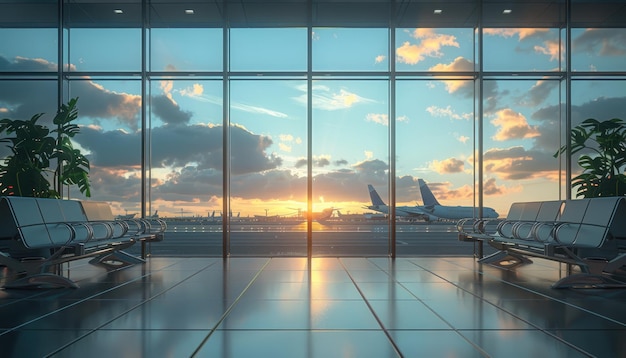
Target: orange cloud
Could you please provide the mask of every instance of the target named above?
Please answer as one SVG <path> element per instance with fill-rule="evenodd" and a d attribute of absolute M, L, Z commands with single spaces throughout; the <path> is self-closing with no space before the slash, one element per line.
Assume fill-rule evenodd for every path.
<path fill-rule="evenodd" d="M 504 109 L 496 112 L 496 118 L 490 122 L 495 126 L 500 128 L 492 138 L 497 141 L 503 141 L 511 139 L 523 139 L 536 137 L 540 136 L 540 133 L 536 126 L 530 126 L 525 117 L 521 113 L 517 113 L 510 109 Z"/>
<path fill-rule="evenodd" d="M 464 168 L 464 161 L 454 158 L 448 158 L 441 161 L 433 160 L 430 165 L 431 169 L 440 174 L 458 173 L 463 172 Z"/>
<path fill-rule="evenodd" d="M 543 46 L 535 45 L 534 49 L 536 52 L 550 56 L 550 61 L 558 61 L 560 57 L 565 53 L 563 46 L 560 45 L 558 40 L 553 40 L 549 41 L 545 41 Z"/>
<path fill-rule="evenodd" d="M 419 44 L 412 44 L 408 41 L 403 43 L 400 47 L 396 49 L 396 53 L 399 62 L 415 65 L 427 57 L 440 57 L 444 54 L 440 51 L 442 47 L 447 46 L 460 47 L 455 36 L 435 33 L 433 29 L 415 29 L 411 35 L 415 39 L 419 40 Z"/>

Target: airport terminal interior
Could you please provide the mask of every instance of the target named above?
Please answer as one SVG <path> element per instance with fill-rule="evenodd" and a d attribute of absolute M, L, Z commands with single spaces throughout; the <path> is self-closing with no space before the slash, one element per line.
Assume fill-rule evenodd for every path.
<path fill-rule="evenodd" d="M 581 196 L 575 178 L 585 169 L 570 146 L 571 132 L 590 117 L 602 121 L 626 117 L 626 2 L 615 0 L 118 0 L 0 0 L 0 158 L 4 158 L 0 175 L 0 357 L 615 357 L 626 356 L 626 266 L 612 267 L 611 280 L 558 288 L 554 284 L 583 272 L 569 260 L 555 260 L 554 252 L 494 265 L 478 260 L 503 248 L 480 241 L 460 241 L 457 223 L 462 219 L 489 219 L 498 224 L 514 211 L 515 203 L 575 200 Z M 5 184 L 6 165 L 28 164 L 26 160 L 10 161 L 19 131 L 7 131 L 8 122 L 29 120 L 40 125 L 37 132 L 54 137 L 61 127 L 54 115 L 75 99 L 77 104 L 71 147 L 88 161 L 88 192 L 83 184 L 59 185 L 54 174 L 56 159 L 44 160 L 46 178 L 63 199 L 104 202 L 117 221 L 146 220 L 163 224 L 162 240 L 143 244 L 128 240 L 124 265 L 95 264 L 87 254 L 97 226 L 112 228 L 114 224 L 78 223 L 90 238 L 80 245 L 31 249 L 26 232 L 39 224 L 29 215 L 26 225 L 5 195 L 21 196 L 22 186 Z M 45 278 L 60 277 L 76 285 L 58 288 L 48 283 L 10 287 L 23 273 L 14 269 L 41 265 Z M 626 257 L 626 235 L 618 234 L 597 253 Z M 624 204 L 619 201 L 605 232 L 623 232 Z M 70 258 L 57 265 L 44 264 L 62 254 Z M 45 223 L 51 244 L 56 244 L 53 230 Z M 114 252 L 122 245 L 110 240 Z M 597 265 L 604 257 L 588 259 Z"/>

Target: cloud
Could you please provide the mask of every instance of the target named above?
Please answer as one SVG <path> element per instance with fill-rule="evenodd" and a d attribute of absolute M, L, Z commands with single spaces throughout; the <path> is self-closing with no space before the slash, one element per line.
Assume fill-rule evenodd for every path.
<path fill-rule="evenodd" d="M 549 33 L 550 29 L 534 28 L 486 28 L 482 30 L 485 35 L 498 36 L 505 37 L 505 38 L 518 36 L 519 41 L 534 37 L 539 37 L 543 36 L 548 33 Z"/>
<path fill-rule="evenodd" d="M 385 114 L 368 113 L 366 117 L 366 121 L 368 122 L 372 122 L 386 126 L 388 126 L 388 116 L 389 115 Z"/>
<path fill-rule="evenodd" d="M 389 168 L 388 164 L 378 159 L 370 159 L 354 164 L 353 167 L 357 173 L 375 176 L 375 177 L 384 176 L 387 174 Z"/>
<path fill-rule="evenodd" d="M 381 63 L 385 61 L 387 57 L 388 56 L 382 55 L 377 55 L 375 59 L 375 63 Z"/>
<path fill-rule="evenodd" d="M 502 195 L 505 191 L 504 187 L 498 187 L 496 183 L 496 179 L 494 178 L 489 178 L 483 182 L 483 194 L 487 196 Z"/>
<path fill-rule="evenodd" d="M 72 93 L 79 98 L 78 104 L 79 118 L 88 116 L 93 123 L 99 124 L 101 120 L 112 120 L 130 130 L 137 130 L 140 124 L 139 117 L 141 106 L 141 97 L 137 95 L 106 90 L 103 85 L 99 84 L 88 77 L 82 77 L 81 79 L 72 81 Z M 10 86 L 0 86 L 0 97 L 5 103 L 10 104 L 9 113 L 11 117 L 22 118 L 30 118 L 33 114 L 33 107 L 37 113 L 45 112 L 52 117 L 56 111 L 56 97 L 51 98 L 49 94 L 56 92 L 56 85 L 52 82 L 38 81 L 35 86 L 31 81 L 9 81 Z M 49 71 L 56 68 L 55 64 L 39 59 L 30 59 L 18 57 L 14 63 L 0 56 L 0 71 L 16 71 L 22 68 L 34 71 Z"/>
<path fill-rule="evenodd" d="M 586 29 L 583 33 L 572 40 L 573 53 L 578 53 L 585 52 L 593 55 L 608 56 L 623 56 L 626 52 L 626 33 L 621 29 Z"/>
<path fill-rule="evenodd" d="M 520 146 L 505 148 L 494 148 L 488 149 L 483 155 L 485 171 L 488 173 L 507 180 L 521 180 L 537 178 L 541 178 L 556 181 L 558 177 L 558 161 L 551 155 L 554 153 L 548 153 L 536 150 L 528 150 Z"/>
<path fill-rule="evenodd" d="M 278 145 L 280 150 L 286 152 L 291 152 L 292 148 L 293 147 L 289 145 L 282 142 L 279 142 Z"/>
<path fill-rule="evenodd" d="M 187 111 L 183 111 L 177 103 L 168 96 L 164 95 L 153 96 L 151 103 L 152 113 L 159 117 L 166 123 L 173 125 L 183 125 L 188 124 L 192 116 L 192 113 Z"/>
<path fill-rule="evenodd" d="M 536 107 L 543 103 L 548 97 L 550 93 L 554 90 L 558 89 L 559 85 L 560 85 L 559 81 L 538 80 L 531 88 L 528 92 L 527 95 L 519 99 L 518 102 L 522 105 L 532 107 Z"/>
<path fill-rule="evenodd" d="M 200 169 L 222 170 L 222 127 L 209 125 L 174 126 L 166 125 L 152 129 L 152 142 L 162 144 L 153 146 L 151 155 L 152 159 L 151 165 L 155 168 L 178 168 L 187 166 L 192 163 Z M 127 133 L 122 131 L 104 131 L 91 127 L 84 127 L 76 140 L 80 145 L 91 152 L 90 159 L 95 166 L 104 167 L 127 167 L 138 166 L 140 162 L 140 132 Z M 231 126 L 231 174 L 236 175 L 258 172 L 274 169 L 282 165 L 282 159 L 274 154 L 267 154 L 266 151 L 273 143 L 269 137 L 252 133 L 240 126 Z M 165 143 L 178 143 L 173 147 Z M 109 144 L 115 142 L 115 147 Z M 128 155 L 132 153 L 137 155 Z"/>
<path fill-rule="evenodd" d="M 560 120 L 561 116 L 564 116 L 565 110 L 564 105 L 553 105 L 541 108 L 532 114 L 532 119 L 539 122 L 540 137 L 535 138 L 535 148 L 539 149 L 552 153 L 556 152 L 561 143 L 561 132 L 565 126 Z M 613 118 L 626 118 L 626 106 L 623 105 L 626 101 L 626 96 L 620 97 L 599 97 L 590 101 L 571 106 L 572 126 L 578 125 L 584 120 L 588 118 L 594 118 L 601 121 Z"/>
<path fill-rule="evenodd" d="M 429 71 L 444 72 L 473 72 L 475 65 L 474 63 L 460 56 L 454 59 L 451 63 L 447 64 L 438 64 L 433 66 L 429 68 Z"/>
<path fill-rule="evenodd" d="M 179 91 L 182 96 L 195 97 L 200 97 L 202 96 L 204 92 L 204 88 L 202 84 L 196 84 L 198 83 L 194 84 L 189 88 L 183 89 Z"/>
<path fill-rule="evenodd" d="M 0 56 L 0 72 L 27 72 L 34 71 L 32 72 L 49 71 L 57 71 L 57 64 L 48 61 L 44 59 L 36 58 L 28 58 L 17 56 L 11 61 L 5 57 Z"/>
<path fill-rule="evenodd" d="M 463 172 L 464 168 L 464 161 L 454 158 L 448 158 L 441 161 L 437 160 L 434 160 L 430 163 L 429 168 L 434 171 L 440 174 L 444 174 L 459 173 Z"/>
<path fill-rule="evenodd" d="M 446 117 L 455 120 L 468 120 L 473 119 L 473 113 L 468 113 L 458 114 L 452 110 L 451 106 L 447 106 L 446 108 L 443 108 L 435 106 L 430 106 L 425 109 L 429 113 L 434 117 Z"/>
<path fill-rule="evenodd" d="M 412 37 L 419 41 L 417 44 L 412 44 L 408 41 L 403 43 L 400 47 L 396 49 L 396 55 L 400 63 L 404 63 L 414 65 L 422 61 L 428 57 L 433 57 L 437 58 L 444 55 L 441 51 L 442 47 L 447 46 L 460 47 L 455 36 L 435 33 L 434 29 L 423 29 L 415 29 L 411 34 Z"/>
<path fill-rule="evenodd" d="M 250 113 L 263 114 L 278 118 L 288 118 L 287 114 L 277 111 L 271 110 L 266 108 L 255 106 L 245 104 L 236 102 L 231 102 L 231 109 L 239 110 L 245 112 Z"/>
<path fill-rule="evenodd" d="M 541 135 L 541 134 L 536 126 L 530 126 L 527 122 L 526 118 L 520 113 L 517 113 L 510 109 L 504 109 L 496 112 L 496 118 L 491 121 L 494 126 L 499 127 L 496 133 L 492 138 L 497 141 L 504 141 L 514 139 L 524 139 L 537 137 Z"/>
<path fill-rule="evenodd" d="M 550 61 L 558 61 L 565 53 L 564 48 L 560 43 L 557 32 L 546 28 L 498 28 L 496 29 L 484 29 L 483 31 L 485 35 L 496 36 L 507 38 L 514 37 L 518 37 L 518 41 L 522 43 L 526 42 L 534 45 L 523 47 L 519 44 L 516 48 L 516 51 L 525 52 L 529 52 L 533 51 L 540 54 L 549 55 L 550 57 Z M 525 40 L 530 40 L 533 39 L 543 39 L 541 45 L 532 44 L 538 42 L 536 41 L 530 42 Z"/>
<path fill-rule="evenodd" d="M 565 53 L 564 45 L 559 43 L 558 39 L 554 40 L 548 40 L 543 42 L 543 46 L 539 45 L 534 45 L 534 50 L 538 53 L 544 54 L 550 56 L 550 61 L 558 61 L 560 57 L 563 57 Z"/>
<path fill-rule="evenodd" d="M 365 98 L 341 88 L 339 93 L 332 93 L 329 88 L 322 86 L 317 86 L 312 90 L 314 91 L 312 100 L 314 108 L 331 111 L 350 108 L 359 103 L 371 103 L 376 101 Z M 307 100 L 299 96 L 298 100 L 302 102 Z"/>
<path fill-rule="evenodd" d="M 312 164 L 313 162 L 312 166 L 318 168 L 323 168 L 328 166 L 331 164 L 330 157 L 328 156 L 319 156 L 317 157 L 313 157 Z M 295 166 L 297 168 L 301 168 L 306 167 L 308 162 L 306 158 L 301 158 L 296 161 Z"/>

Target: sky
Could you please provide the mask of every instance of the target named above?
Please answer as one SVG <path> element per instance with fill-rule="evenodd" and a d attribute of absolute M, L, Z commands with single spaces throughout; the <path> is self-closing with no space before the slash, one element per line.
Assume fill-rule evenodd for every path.
<path fill-rule="evenodd" d="M 365 212 L 369 201 L 367 184 L 372 184 L 388 203 L 390 115 L 389 82 L 380 72 L 388 71 L 392 59 L 399 74 L 395 86 L 396 198 L 398 205 L 422 204 L 416 179 L 424 179 L 443 205 L 473 205 L 475 201 L 476 155 L 478 102 L 474 100 L 475 83 L 461 72 L 477 69 L 473 29 L 397 29 L 394 56 L 390 61 L 387 29 L 314 28 L 312 43 L 312 71 L 372 73 L 372 76 L 318 76 L 312 81 L 312 123 L 313 209 L 318 212 L 329 206 L 350 213 Z M 266 215 L 293 215 L 306 209 L 308 126 L 307 122 L 308 88 L 303 72 L 307 70 L 306 28 L 286 29 L 233 29 L 231 33 L 229 107 L 231 158 L 231 209 L 241 216 Z M 149 97 L 147 118 L 151 136 L 150 211 L 158 210 L 161 216 L 205 216 L 222 210 L 223 57 L 221 29 L 156 29 L 151 31 L 148 64 L 151 71 L 176 73 L 180 76 L 152 76 L 146 91 Z M 557 199 L 561 186 L 560 161 L 552 156 L 563 142 L 560 120 L 566 87 L 558 81 L 557 72 L 565 67 L 558 29 L 485 29 L 483 71 L 528 72 L 537 74 L 486 78 L 483 85 L 484 203 L 504 215 L 513 201 Z M 74 139 L 91 160 L 92 199 L 110 202 L 118 214 L 140 212 L 141 83 L 133 74 L 141 70 L 140 33 L 139 29 L 73 29 L 66 33 L 71 45 L 66 57 L 73 75 L 68 86 L 68 97 L 79 97 L 80 134 Z M 0 29 L 0 72 L 34 71 L 42 76 L 28 81 L 7 80 L 0 88 L 0 118 L 26 118 L 43 111 L 48 121 L 54 115 L 56 96 L 55 72 L 58 64 L 55 29 Z M 626 29 L 573 29 L 573 72 L 625 71 Z M 592 116 L 597 119 L 626 118 L 626 81 L 573 76 L 571 98 L 574 124 Z M 456 72 L 454 77 L 410 76 L 415 71 Z"/>

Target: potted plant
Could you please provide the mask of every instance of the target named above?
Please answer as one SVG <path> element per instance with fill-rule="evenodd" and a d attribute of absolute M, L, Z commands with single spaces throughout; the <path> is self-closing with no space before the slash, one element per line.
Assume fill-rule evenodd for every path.
<path fill-rule="evenodd" d="M 12 154 L 8 155 L 0 165 L 0 195 L 14 195 L 19 196 L 60 198 L 62 185 L 77 185 L 79 189 L 86 197 L 90 197 L 90 186 L 88 174 L 90 167 L 88 159 L 77 149 L 73 147 L 71 140 L 80 130 L 79 126 L 73 123 L 78 117 L 76 105 L 79 98 L 73 98 L 66 104 L 62 104 L 52 122 L 57 128 L 51 130 L 45 126 L 37 123 L 44 113 L 35 114 L 30 120 L 14 120 L 5 118 L 0 121 L 0 134 L 5 135 L 0 141 L 6 143 Z"/>
<path fill-rule="evenodd" d="M 578 159 L 578 164 L 584 171 L 572 179 L 572 188 L 578 187 L 577 197 L 621 196 L 626 194 L 626 176 L 623 169 L 626 165 L 626 123 L 619 118 L 615 118 L 601 122 L 590 117 L 571 130 L 571 156 L 584 150 L 583 154 Z M 563 146 L 556 152 L 555 157 L 566 152 L 567 147 Z"/>

